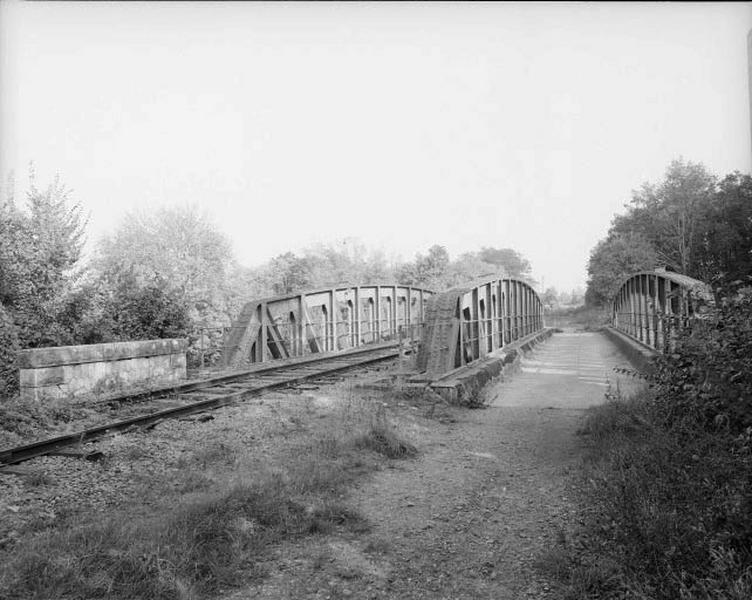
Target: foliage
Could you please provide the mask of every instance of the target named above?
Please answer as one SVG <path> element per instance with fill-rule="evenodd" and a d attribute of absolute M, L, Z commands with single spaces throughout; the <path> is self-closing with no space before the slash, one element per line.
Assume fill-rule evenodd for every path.
<path fill-rule="evenodd" d="M 501 248 L 483 247 L 478 253 L 478 257 L 486 263 L 493 265 L 502 270 L 510 277 L 524 279 L 529 279 L 531 275 L 531 265 L 527 259 L 511 248 Z"/>
<path fill-rule="evenodd" d="M 605 405 L 591 409 L 582 432 L 592 443 L 589 465 L 583 475 L 587 491 L 587 521 L 582 536 L 588 540 L 586 553 L 576 552 L 573 546 L 558 550 L 565 556 L 563 574 L 572 598 L 647 597 L 659 600 L 681 598 L 749 598 L 752 593 L 752 355 L 752 288 L 744 286 L 715 305 L 696 307 L 698 317 L 692 327 L 676 338 L 672 353 L 657 358 L 650 388 L 637 398 L 625 399 L 615 396 Z M 604 560 L 620 568 L 591 571 L 591 590 L 586 594 L 575 594 L 576 582 L 583 569 Z"/>
<path fill-rule="evenodd" d="M 681 334 L 672 353 L 659 357 L 654 382 L 657 397 L 656 406 L 665 426 L 671 428 L 700 427 L 706 430 L 740 436 L 741 444 L 752 442 L 752 353 L 752 287 L 742 287 L 733 295 L 725 297 L 717 306 L 696 307 L 699 316 L 690 328 Z"/>
<path fill-rule="evenodd" d="M 283 295 L 307 289 L 312 285 L 311 266 L 310 261 L 305 257 L 299 257 L 290 251 L 273 258 L 269 263 L 267 268 L 271 281 L 271 285 L 274 295 Z"/>
<path fill-rule="evenodd" d="M 752 273 L 752 177 L 735 172 L 726 176 L 718 185 L 718 191 L 713 201 L 706 209 L 702 221 L 701 243 L 697 247 L 695 253 L 695 274 L 698 278 L 715 286 L 726 288 L 733 286 L 735 281 L 743 280 Z"/>
<path fill-rule="evenodd" d="M 219 231 L 206 215 L 192 205 L 164 207 L 149 213 L 135 213 L 127 214 L 114 234 L 101 240 L 95 267 L 105 280 L 117 284 L 117 280 L 124 272 L 139 287 L 150 285 L 156 280 L 168 286 L 194 309 L 200 312 L 207 306 L 221 305 L 225 279 L 232 256 L 231 245 L 226 236 Z"/>
<path fill-rule="evenodd" d="M 414 261 L 403 264 L 396 271 L 397 280 L 401 283 L 410 285 L 421 286 L 439 291 L 462 284 L 481 277 L 516 277 L 530 281 L 530 263 L 513 249 L 483 247 L 480 251 L 464 253 L 454 260 L 450 260 L 450 256 L 445 247 L 434 244 L 428 251 L 427 255 L 418 254 Z"/>
<path fill-rule="evenodd" d="M 408 285 L 423 287 L 430 289 L 444 289 L 446 285 L 447 272 L 450 261 L 449 254 L 444 246 L 434 245 L 428 249 L 427 255 L 417 254 L 413 262 L 403 264 L 397 271 L 396 275 L 399 282 Z"/>
<path fill-rule="evenodd" d="M 623 267 L 630 266 L 630 260 L 624 260 L 625 255 L 631 257 L 631 263 L 652 267 L 661 264 L 679 272 L 704 281 L 723 291 L 734 287 L 734 282 L 752 275 L 752 177 L 736 172 L 728 175 L 719 182 L 703 165 L 676 159 L 670 164 L 662 181 L 657 184 L 645 183 L 633 196 L 625 214 L 615 216 L 606 238 L 598 243 L 591 254 L 587 300 L 593 306 L 610 301 L 613 290 L 612 282 L 621 278 Z M 610 260 L 612 253 L 623 260 Z M 626 245 L 617 240 L 628 241 Z"/>
<path fill-rule="evenodd" d="M 154 282 L 141 287 L 128 285 L 127 280 L 118 285 L 109 303 L 109 317 L 113 322 L 116 336 L 122 340 L 129 340 L 185 337 L 190 326 L 187 306 L 181 296 L 157 278 Z"/>
<path fill-rule="evenodd" d="M 696 272 L 695 252 L 701 240 L 701 229 L 705 209 L 711 202 L 715 192 L 716 178 L 708 172 L 703 165 L 678 159 L 671 162 L 662 181 L 656 185 L 645 183 L 640 190 L 633 192 L 630 210 L 624 215 L 616 216 L 611 232 L 626 234 L 637 231 L 648 240 L 664 263 L 679 272 L 689 274 Z"/>
<path fill-rule="evenodd" d="M 9 397 L 15 393 L 18 389 L 18 373 L 16 365 L 16 354 L 20 347 L 17 329 L 10 316 L 0 303 L 0 397 Z"/>
<path fill-rule="evenodd" d="M 605 239 L 600 241 L 592 251 L 588 264 L 588 287 L 586 297 L 587 303 L 592 306 L 600 306 L 607 305 L 613 298 L 620 286 L 629 275 L 635 272 L 643 270 L 652 270 L 658 263 L 658 256 L 652 245 L 644 238 L 638 234 L 628 233 L 610 235 Z"/>
<path fill-rule="evenodd" d="M 659 600 L 686 598 L 725 598 L 741 600 L 752 595 L 752 458 L 748 448 L 741 451 L 733 436 L 708 430 L 699 423 L 684 422 L 682 430 L 665 427 L 663 416 L 657 411 L 653 392 L 646 392 L 638 397 L 626 400 L 616 395 L 607 404 L 590 409 L 582 434 L 590 441 L 589 460 L 581 473 L 586 494 L 583 500 L 584 525 L 573 540 L 562 540 L 556 551 L 559 555 L 556 565 L 566 589 L 563 598 L 648 598 Z M 583 591 L 581 584 L 586 574 L 589 588 Z"/>
<path fill-rule="evenodd" d="M 69 199 L 70 192 L 57 179 L 43 191 L 36 187 L 32 173 L 31 186 L 26 199 L 25 210 L 19 209 L 12 200 L 5 200 L 0 207 L 0 301 L 10 315 L 16 327 L 20 345 L 24 347 L 60 344 L 62 334 L 56 324 L 57 302 L 74 284 L 76 276 L 74 271 L 82 252 L 85 221 L 80 206 Z"/>
<path fill-rule="evenodd" d="M 541 296 L 541 300 L 546 310 L 551 310 L 555 308 L 558 304 L 558 294 L 555 288 L 551 287 L 548 287 Z"/>

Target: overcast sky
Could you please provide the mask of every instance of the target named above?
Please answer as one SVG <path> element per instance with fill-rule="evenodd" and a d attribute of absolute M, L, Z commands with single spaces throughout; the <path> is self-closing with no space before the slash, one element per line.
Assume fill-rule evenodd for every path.
<path fill-rule="evenodd" d="M 58 173 L 90 213 L 90 238 L 112 230 L 126 211 L 163 204 L 196 203 L 205 208 L 233 241 L 239 261 L 254 266 L 282 252 L 353 236 L 391 256 L 409 258 L 438 242 L 454 256 L 483 246 L 512 247 L 531 260 L 535 278 L 565 291 L 585 284 L 588 253 L 641 182 L 659 180 L 673 157 L 704 163 L 712 172 L 751 171 L 746 36 L 752 24 L 750 4 L 718 4 L 286 3 L 28 3 L 0 0 L 0 175 L 15 171 L 19 192 L 26 189 L 27 162 L 34 160 L 40 185 Z"/>

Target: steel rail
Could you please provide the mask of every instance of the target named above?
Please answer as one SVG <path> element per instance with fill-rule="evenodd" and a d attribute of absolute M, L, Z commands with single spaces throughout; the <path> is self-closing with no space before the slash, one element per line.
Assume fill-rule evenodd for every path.
<path fill-rule="evenodd" d="M 344 351 L 333 351 L 320 354 L 288 359 L 274 363 L 259 363 L 259 366 L 222 375 L 196 380 L 127 393 L 109 396 L 98 401 L 94 404 L 106 404 L 136 400 L 144 400 L 150 398 L 185 393 L 212 387 L 222 384 L 241 380 L 261 374 L 291 369 L 296 367 L 319 363 L 366 354 L 399 347 L 399 342 L 389 342 L 380 344 L 372 344 L 367 347 Z"/>
<path fill-rule="evenodd" d="M 361 350 L 344 354 L 340 353 L 326 357 L 318 357 L 314 360 L 297 361 L 293 364 L 259 369 L 242 373 L 247 378 L 256 375 L 270 375 L 269 371 L 275 371 L 282 375 L 287 371 L 289 376 L 276 381 L 262 382 L 244 389 L 194 402 L 188 404 L 102 425 L 8 449 L 0 450 L 0 475 L 3 467 L 16 464 L 55 452 L 65 447 L 99 439 L 109 434 L 157 423 L 163 420 L 175 418 L 202 412 L 226 406 L 242 399 L 246 396 L 255 395 L 301 382 L 386 360 L 399 356 L 399 349 L 397 343 L 375 349 Z M 224 383 L 237 380 L 242 375 L 235 375 L 218 377 L 203 381 L 203 387 L 195 387 L 195 383 L 169 388 L 190 391 L 211 390 Z M 311 363 L 329 363 L 334 365 L 311 371 L 295 373 L 296 367 L 306 367 Z M 353 362 L 347 360 L 354 357 L 360 359 Z M 208 380 L 211 384 L 205 385 Z"/>

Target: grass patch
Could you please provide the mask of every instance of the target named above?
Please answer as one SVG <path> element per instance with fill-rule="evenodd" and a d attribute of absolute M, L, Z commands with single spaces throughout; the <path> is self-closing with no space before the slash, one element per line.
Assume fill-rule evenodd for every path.
<path fill-rule="evenodd" d="M 417 448 L 409 442 L 401 438 L 395 429 L 388 421 L 382 406 L 374 415 L 366 431 L 354 438 L 353 443 L 357 448 L 370 450 L 391 459 L 411 458 L 417 455 Z"/>
<path fill-rule="evenodd" d="M 733 437 L 699 427 L 679 430 L 663 428 L 649 390 L 639 396 L 628 400 L 617 398 L 590 410 L 581 432 L 591 445 L 582 475 L 584 526 L 576 534 L 579 544 L 560 543 L 540 559 L 539 568 L 563 582 L 565 598 L 735 599 L 752 598 L 752 456 Z"/>
<path fill-rule="evenodd" d="M 264 457 L 263 461 L 226 441 L 210 443 L 179 460 L 180 480 L 152 481 L 157 496 L 164 487 L 163 503 L 146 511 L 139 504 L 115 514 L 77 514 L 51 526 L 30 532 L 0 553 L 0 598 L 92 598 L 176 600 L 204 598 L 264 576 L 263 564 L 272 546 L 288 540 L 345 530 L 352 533 L 368 533 L 370 524 L 345 501 L 346 489 L 360 477 L 378 467 L 385 458 L 401 458 L 416 454 L 415 447 L 402 439 L 381 408 L 374 409 L 373 404 L 350 397 L 325 421 L 316 421 L 316 432 L 302 435 L 294 444 L 285 443 L 279 454 Z"/>
<path fill-rule="evenodd" d="M 272 545 L 285 539 L 330 532 L 343 526 L 355 532 L 368 531 L 368 525 L 357 512 L 335 497 L 347 479 L 336 469 L 317 468 L 305 478 L 293 473 L 270 472 L 257 479 L 237 482 L 215 494 L 208 494 L 152 519 L 134 519 L 128 514 L 113 516 L 102 521 L 83 515 L 69 525 L 30 536 L 4 555 L 0 573 L 0 589 L 5 590 L 2 598 L 141 598 L 168 599 L 200 597 L 263 575 L 258 563 Z"/>
<path fill-rule="evenodd" d="M 53 399 L 42 401 L 28 400 L 17 397 L 0 402 L 0 447 L 12 446 L 35 438 L 58 427 L 62 424 L 70 423 L 89 417 L 96 412 L 90 409 L 74 405 L 70 399 Z"/>

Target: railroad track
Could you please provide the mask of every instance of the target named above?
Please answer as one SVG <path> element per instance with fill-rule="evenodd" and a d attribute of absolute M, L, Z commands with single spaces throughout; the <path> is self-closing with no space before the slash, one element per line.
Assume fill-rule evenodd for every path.
<path fill-rule="evenodd" d="M 119 402 L 135 399 L 169 397 L 170 402 L 178 405 L 146 414 L 109 423 L 16 447 L 0 450 L 0 473 L 12 473 L 10 466 L 44 455 L 57 454 L 74 456 L 79 454 L 66 449 L 113 433 L 153 426 L 161 421 L 213 410 L 265 392 L 340 373 L 352 369 L 391 359 L 400 355 L 399 343 L 389 343 L 376 347 L 317 357 L 296 359 L 281 365 L 267 366 L 206 379 L 108 399 L 107 402 Z"/>

